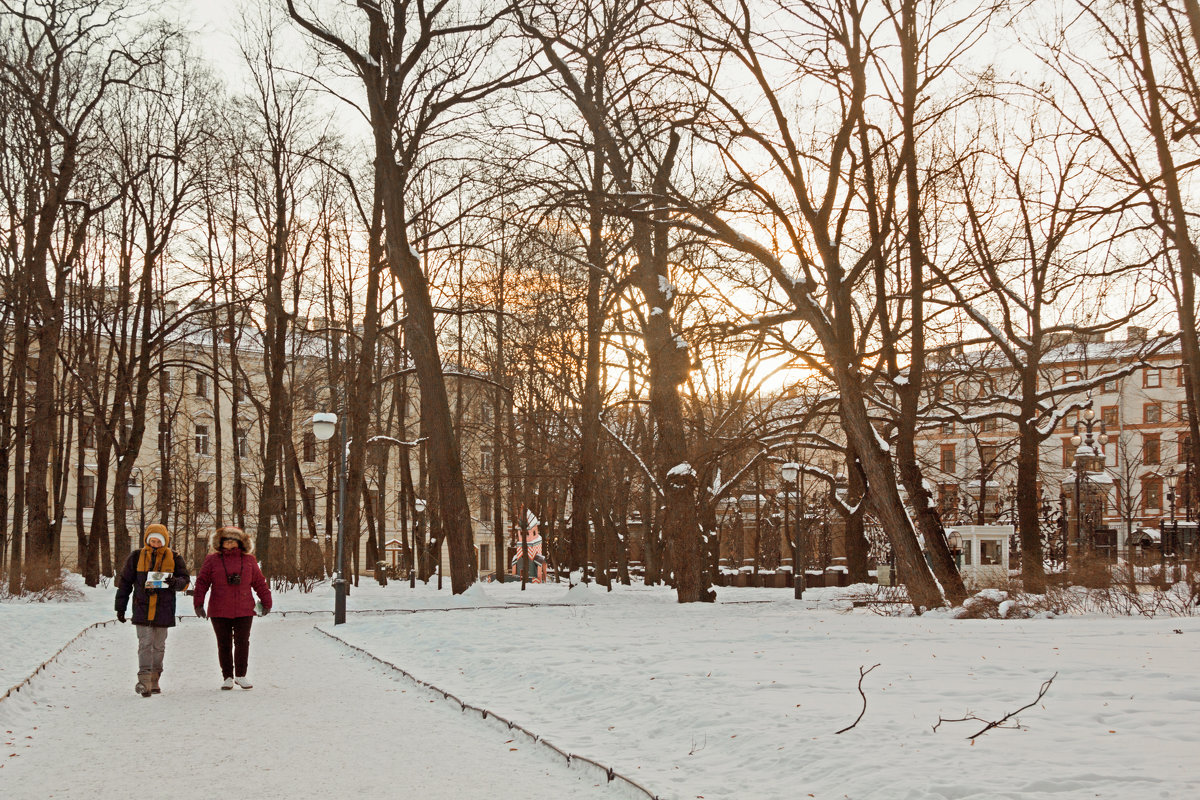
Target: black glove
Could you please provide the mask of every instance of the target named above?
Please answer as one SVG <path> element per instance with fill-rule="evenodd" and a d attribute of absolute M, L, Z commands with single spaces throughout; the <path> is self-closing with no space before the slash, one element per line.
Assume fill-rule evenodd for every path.
<path fill-rule="evenodd" d="M 207 615 L 205 611 L 202 607 L 195 607 L 195 613 L 198 618 L 203 619 L 207 619 Z"/>
<path fill-rule="evenodd" d="M 119 623 L 125 623 L 127 620 L 124 612 L 117 612 L 117 619 Z"/>

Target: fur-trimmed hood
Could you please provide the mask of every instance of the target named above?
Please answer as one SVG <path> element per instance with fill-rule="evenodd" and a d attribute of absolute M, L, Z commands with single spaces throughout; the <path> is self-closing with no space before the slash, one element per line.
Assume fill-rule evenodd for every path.
<path fill-rule="evenodd" d="M 226 526 L 218 529 L 214 533 L 210 539 L 210 547 L 212 551 L 218 553 L 222 552 L 221 544 L 221 540 L 225 538 L 237 538 L 241 544 L 239 546 L 243 553 L 253 553 L 253 545 L 249 535 L 239 528 L 232 526 Z"/>

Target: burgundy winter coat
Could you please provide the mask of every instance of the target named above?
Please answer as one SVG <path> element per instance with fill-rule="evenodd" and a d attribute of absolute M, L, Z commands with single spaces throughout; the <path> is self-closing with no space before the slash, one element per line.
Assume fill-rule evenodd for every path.
<path fill-rule="evenodd" d="M 268 583 L 264 577 L 254 556 L 239 548 L 229 551 L 214 553 L 207 556 L 199 572 L 195 583 L 193 603 L 198 613 L 203 608 L 205 597 L 211 587 L 211 596 L 208 603 L 207 616 L 219 618 L 251 617 L 255 615 L 255 594 L 262 603 L 265 612 L 272 608 L 272 597 Z M 227 578 L 231 575 L 242 575 L 239 583 L 231 584 Z"/>

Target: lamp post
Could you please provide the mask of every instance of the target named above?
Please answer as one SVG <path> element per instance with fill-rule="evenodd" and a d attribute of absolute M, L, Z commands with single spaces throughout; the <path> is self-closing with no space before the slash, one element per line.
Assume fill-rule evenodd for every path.
<path fill-rule="evenodd" d="M 410 588 L 415 588 L 415 583 L 418 558 L 418 552 L 417 548 L 420 537 L 422 519 L 426 506 L 426 502 L 420 498 L 414 498 L 414 505 L 415 515 L 410 552 L 411 556 L 410 573 Z"/>
<path fill-rule="evenodd" d="M 1178 526 L 1176 516 L 1176 496 L 1175 492 L 1177 476 L 1174 465 L 1166 472 L 1167 496 L 1171 527 L 1170 545 L 1173 557 L 1177 552 L 1179 546 L 1178 537 Z M 1164 583 L 1166 582 L 1166 556 L 1168 540 L 1163 530 L 1160 535 L 1160 546 Z"/>
<path fill-rule="evenodd" d="M 1185 464 L 1183 502 L 1185 516 L 1185 520 L 1192 521 L 1192 499 L 1193 489 L 1191 456 L 1189 451 Z"/>
<path fill-rule="evenodd" d="M 334 625 L 343 624 L 346 620 L 346 581 L 343 574 L 344 562 L 344 506 L 346 475 L 346 422 L 343 414 L 340 423 L 337 413 L 319 412 L 312 417 L 312 427 L 314 435 L 318 440 L 327 441 L 333 436 L 336 427 L 339 432 L 338 478 L 337 529 L 335 564 L 333 583 L 335 594 Z"/>
<path fill-rule="evenodd" d="M 1075 516 L 1075 537 L 1077 549 L 1080 545 L 1081 525 L 1084 518 L 1081 512 L 1081 499 L 1083 476 L 1085 472 L 1096 471 L 1103 468 L 1104 457 L 1102 449 L 1108 440 L 1104 420 L 1099 420 L 1100 429 L 1097 436 L 1093 437 L 1093 428 L 1096 422 L 1094 409 L 1090 405 L 1082 412 L 1084 432 L 1081 436 L 1081 423 L 1077 420 L 1074 427 L 1074 433 L 1070 441 L 1076 448 L 1073 465 L 1075 472 L 1074 486 Z M 1091 548 L 1091 530 L 1084 542 L 1087 549 Z M 1101 452 L 1097 454 L 1096 445 L 1101 448 Z"/>
<path fill-rule="evenodd" d="M 947 538 L 947 546 L 957 567 L 962 567 L 961 558 L 963 540 L 960 534 L 956 531 L 951 531 Z"/>
<path fill-rule="evenodd" d="M 137 498 L 139 502 L 139 510 L 140 530 L 144 532 L 146 527 L 145 509 L 144 480 L 141 468 L 134 468 L 138 475 L 136 483 L 127 485 L 127 490 L 132 498 Z"/>
<path fill-rule="evenodd" d="M 803 568 L 800 562 L 799 533 L 799 525 L 796 526 L 795 537 L 789 531 L 789 495 L 794 492 L 799 472 L 799 466 L 797 462 L 789 461 L 781 465 L 781 475 L 784 491 L 784 533 L 789 542 L 792 552 L 794 599 L 801 599 L 803 592 Z"/>
<path fill-rule="evenodd" d="M 1067 562 L 1068 538 L 1068 527 L 1066 509 L 1066 504 L 1067 500 L 1066 493 L 1060 489 L 1059 504 L 1058 525 L 1062 550 L 1061 555 L 1062 568 L 1065 573 Z"/>

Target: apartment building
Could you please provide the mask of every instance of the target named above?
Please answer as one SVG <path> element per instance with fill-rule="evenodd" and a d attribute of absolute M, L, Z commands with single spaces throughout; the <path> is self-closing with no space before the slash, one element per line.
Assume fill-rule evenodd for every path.
<path fill-rule="evenodd" d="M 267 389 L 262 344 L 252 325 L 213 335 L 213 326 L 185 325 L 156 364 L 143 437 L 129 485 L 114 489 L 115 463 L 100 464 L 97 427 L 85 408 L 77 409 L 70 441 L 60 443 L 58 456 L 70 463 L 63 472 L 57 538 L 60 560 L 67 568 L 77 569 L 79 530 L 88 531 L 100 505 L 112 518 L 114 491 L 125 491 L 125 520 L 135 545 L 148 522 L 164 522 L 173 533 L 173 546 L 194 564 L 203 557 L 211 531 L 224 524 L 239 524 L 252 532 L 264 502 L 262 448 L 266 437 Z M 343 413 L 329 376 L 336 375 L 339 344 L 327 321 L 301 321 L 289 343 L 287 386 L 290 402 L 284 423 L 288 438 L 278 515 L 272 515 L 272 558 L 289 551 L 299 564 L 307 558 L 326 558 L 337 531 L 337 436 L 325 443 L 316 439 L 310 423 L 315 412 Z M 412 509 L 425 507 L 427 464 L 420 433 L 420 401 L 414 377 L 391 380 L 376 402 L 371 421 L 357 562 L 360 573 L 373 573 L 377 559 L 405 572 L 414 543 L 427 540 L 428 521 Z M 481 574 L 495 569 L 492 497 L 492 391 L 458 368 L 449 393 L 459 436 Z M 107 469 L 107 503 L 97 503 L 100 469 Z M 388 545 L 369 559 L 368 533 Z M 449 571 L 448 546 L 443 542 L 439 558 L 444 575 Z M 405 365 L 384 363 L 382 373 L 402 373 Z M 407 482 L 400 477 L 406 456 L 410 474 Z M 129 423 L 116 437 L 129 437 Z M 118 565 L 124 554 L 112 554 Z M 166 316 L 178 310 L 168 305 Z"/>
<path fill-rule="evenodd" d="M 1091 526 L 1115 531 L 1118 546 L 1124 547 L 1138 528 L 1157 528 L 1170 513 L 1172 496 L 1178 520 L 1191 519 L 1197 513 L 1193 474 L 1195 466 L 1189 455 L 1188 411 L 1179 345 L 1164 331 L 1153 337 L 1145 328 L 1129 327 L 1125 339 L 1106 341 L 1103 336 L 1066 338 L 1046 354 L 1041 372 L 1043 386 L 1065 390 L 1046 405 L 1060 416 L 1052 434 L 1041 446 L 1039 495 L 1044 518 L 1064 517 L 1075 524 L 1082 514 Z M 954 413 L 922 434 L 920 444 L 928 481 L 935 486 L 943 519 L 948 522 L 1013 522 L 1017 448 L 1015 425 L 989 413 L 1016 408 L 1005 398 L 1015 396 L 1016 375 L 995 354 L 984 349 L 973 353 L 959 349 L 942 352 L 937 360 L 939 375 L 933 391 Z M 1077 510 L 1074 503 L 1081 489 L 1094 505 Z M 1087 459 L 1088 419 L 1096 458 Z M 1075 459 L 1082 444 L 1084 457 L 1077 471 Z M 1073 440 L 1078 421 L 1081 441 Z M 1099 445 L 1101 430 L 1107 441 Z"/>

